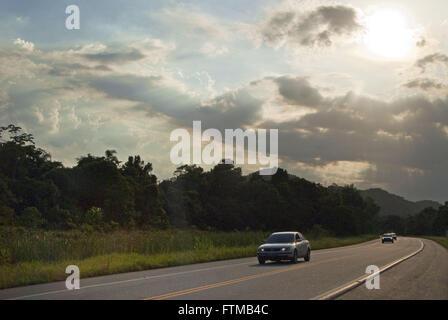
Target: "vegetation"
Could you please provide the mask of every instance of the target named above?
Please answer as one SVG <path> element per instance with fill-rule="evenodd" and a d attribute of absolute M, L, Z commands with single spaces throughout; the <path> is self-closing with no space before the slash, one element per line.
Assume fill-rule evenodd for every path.
<path fill-rule="evenodd" d="M 117 158 L 115 151 L 108 150 L 101 157 L 88 154 L 77 159 L 76 167 L 66 168 L 61 163 L 53 161 L 47 152 L 35 146 L 33 136 L 22 132 L 18 126 L 0 127 L 0 225 L 53 230 L 110 231 L 118 229 L 165 229 L 172 228 L 183 229 L 193 227 L 202 230 L 224 231 L 298 229 L 305 232 L 320 228 L 334 236 L 351 236 L 370 233 L 375 230 L 375 221 L 379 208 L 369 199 L 363 200 L 358 190 L 351 186 L 340 187 L 335 185 L 328 188 L 288 174 L 286 170 L 281 169 L 269 179 L 258 174 L 243 176 L 240 168 L 224 163 L 216 165 L 211 171 L 205 172 L 201 167 L 185 165 L 177 168 L 172 179 L 158 183 L 157 178 L 152 172 L 152 163 L 146 163 L 138 156 L 130 156 L 123 165 Z"/>
<path fill-rule="evenodd" d="M 397 233 L 403 235 L 425 236 L 429 235 L 438 236 L 444 236 L 448 230 L 448 202 L 445 202 L 445 205 L 441 206 L 437 209 L 431 207 L 427 208 L 415 215 L 404 218 L 395 215 L 385 216 L 378 218 L 377 225 L 377 230 L 392 230 Z"/>
<path fill-rule="evenodd" d="M 82 260 L 87 258 L 115 253 L 119 254 L 126 253 L 133 253 L 145 255 L 151 255 L 192 250 L 199 250 L 220 247 L 245 247 L 258 245 L 269 235 L 264 232 L 214 232 L 187 230 L 145 231 L 134 230 L 130 232 L 122 230 L 111 232 L 106 232 L 58 231 L 27 230 L 19 227 L 19 229 L 6 230 L 0 231 L 0 247 L 6 250 L 8 259 L 2 262 L 13 264 L 24 262 L 57 262 L 71 259 Z"/>
<path fill-rule="evenodd" d="M 441 245 L 447 249 L 448 249 L 448 239 L 445 237 L 437 237 L 429 236 L 425 236 L 424 238 L 432 240 L 436 242 Z"/>
<path fill-rule="evenodd" d="M 67 265 L 76 264 L 80 269 L 83 277 L 141 270 L 194 263 L 254 256 L 257 248 L 268 235 L 268 232 L 213 232 L 193 230 L 139 231 L 117 231 L 105 233 L 99 232 L 26 230 L 22 228 L 0 230 L 0 288 L 60 280 L 64 280 L 68 276 L 64 273 Z M 376 236 L 358 236 L 360 237 L 340 238 L 317 237 L 310 240 L 313 249 L 321 249 L 349 245 L 366 241 L 376 238 Z"/>

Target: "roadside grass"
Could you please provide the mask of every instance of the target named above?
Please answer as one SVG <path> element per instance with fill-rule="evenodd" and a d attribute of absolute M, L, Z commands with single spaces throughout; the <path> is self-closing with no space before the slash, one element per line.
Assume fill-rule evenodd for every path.
<path fill-rule="evenodd" d="M 63 280 L 68 276 L 65 272 L 65 268 L 69 265 L 76 265 L 80 268 L 81 286 L 83 278 L 111 274 L 145 270 L 173 266 L 228 259 L 232 259 L 253 256 L 257 246 L 250 246 L 248 247 L 226 247 L 220 248 L 195 250 L 148 255 L 133 253 L 115 253 L 93 257 L 81 260 L 68 260 L 55 263 L 39 262 L 25 262 L 13 265 L 6 265 L 0 266 L 0 288 L 4 288 L 49 282 Z"/>
<path fill-rule="evenodd" d="M 426 236 L 422 238 L 424 238 L 435 241 L 436 242 L 441 245 L 447 249 L 448 249 L 448 239 L 445 237 Z"/>
<path fill-rule="evenodd" d="M 47 231 L 0 230 L 0 288 L 4 288 L 63 280 L 68 276 L 65 272 L 67 265 L 77 265 L 80 269 L 81 283 L 83 278 L 102 275 L 151 269 L 164 267 L 255 256 L 257 248 L 267 236 L 267 232 L 216 232 L 194 231 L 120 231 L 109 233 L 83 233 L 76 231 L 59 232 Z M 376 239 L 377 235 L 342 238 L 327 237 L 310 240 L 312 249 L 316 250 L 350 245 Z"/>
<path fill-rule="evenodd" d="M 350 237 L 340 238 L 332 237 L 328 237 L 317 239 L 310 239 L 311 250 L 315 250 L 326 249 L 330 248 L 341 247 L 366 242 L 372 240 L 380 238 L 378 235 L 363 235 L 361 236 Z"/>

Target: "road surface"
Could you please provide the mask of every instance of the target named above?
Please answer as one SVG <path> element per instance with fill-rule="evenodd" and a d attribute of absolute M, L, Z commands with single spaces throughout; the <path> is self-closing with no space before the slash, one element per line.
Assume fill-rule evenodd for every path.
<path fill-rule="evenodd" d="M 65 290 L 65 282 L 59 282 L 0 290 L 0 299 L 161 299 L 194 300 L 208 299 L 219 300 L 277 300 L 316 299 L 365 275 L 366 268 L 371 265 L 382 267 L 419 250 L 423 246 L 423 250 L 414 256 L 381 274 L 379 290 L 368 290 L 362 285 L 338 297 L 340 299 L 448 299 L 448 250 L 429 240 L 399 237 L 398 241 L 393 244 L 381 244 L 380 239 L 353 246 L 313 251 L 310 262 L 288 263 L 268 263 L 260 266 L 255 257 L 206 263 L 113 275 L 82 279 L 81 269 L 81 289 L 71 291 Z"/>

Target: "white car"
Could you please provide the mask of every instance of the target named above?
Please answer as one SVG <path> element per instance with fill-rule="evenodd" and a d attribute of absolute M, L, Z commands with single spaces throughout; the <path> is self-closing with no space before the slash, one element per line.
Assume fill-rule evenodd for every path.
<path fill-rule="evenodd" d="M 289 260 L 296 264 L 298 258 L 304 258 L 305 261 L 310 261 L 311 255 L 311 250 L 309 242 L 300 232 L 279 232 L 277 233 L 273 233 L 265 242 L 265 243 L 258 248 L 257 253 L 258 260 L 260 264 L 264 264 L 268 260 L 274 261 Z"/>
<path fill-rule="evenodd" d="M 385 242 L 389 242 L 394 243 L 394 237 L 392 233 L 386 233 L 381 236 L 381 240 L 384 245 Z"/>

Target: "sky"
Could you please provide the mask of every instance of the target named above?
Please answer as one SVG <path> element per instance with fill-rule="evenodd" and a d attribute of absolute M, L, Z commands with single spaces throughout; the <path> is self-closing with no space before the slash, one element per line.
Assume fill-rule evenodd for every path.
<path fill-rule="evenodd" d="M 448 18 L 448 3 L 442 0 L 350 1 L 287 0 L 169 1 L 104 1 L 43 1 L 3 0 L 0 4 L 0 125 L 16 124 L 35 136 L 37 144 L 51 153 L 52 158 L 68 166 L 76 165 L 76 158 L 87 154 L 102 155 L 106 149 L 116 149 L 119 160 L 125 161 L 129 155 L 141 155 L 144 160 L 151 162 L 159 179 L 171 178 L 176 166 L 170 162 L 170 133 L 177 128 L 191 130 L 193 121 L 200 120 L 204 129 L 279 129 L 279 165 L 293 174 L 323 184 L 353 184 L 359 188 L 382 188 L 412 200 L 432 199 L 443 202 L 448 200 Z M 80 9 L 80 30 L 66 29 L 66 7 L 75 4 Z M 246 174 L 257 169 L 248 165 L 242 168 Z"/>

